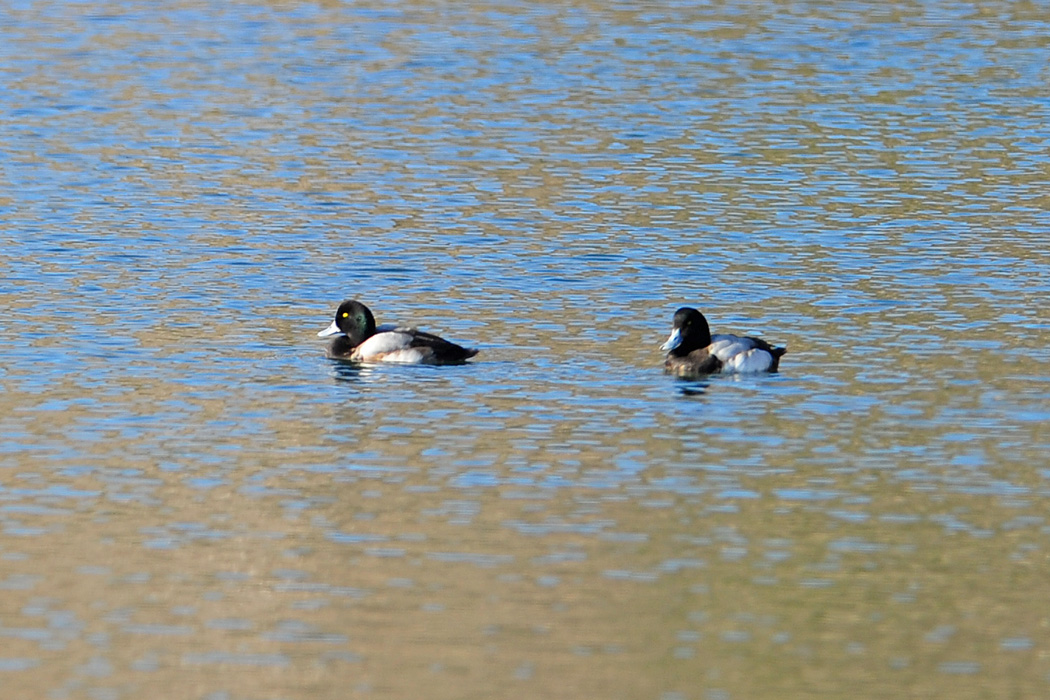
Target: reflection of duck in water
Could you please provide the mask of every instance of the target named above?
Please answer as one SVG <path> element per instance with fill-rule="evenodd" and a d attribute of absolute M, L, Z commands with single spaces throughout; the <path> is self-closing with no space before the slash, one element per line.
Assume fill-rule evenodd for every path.
<path fill-rule="evenodd" d="M 335 319 L 329 327 L 318 333 L 319 337 L 338 335 L 328 346 L 326 353 L 329 358 L 362 362 L 392 362 L 418 364 L 451 364 L 460 363 L 477 354 L 477 350 L 462 347 L 437 336 L 414 329 L 387 324 L 377 327 L 371 311 L 363 304 L 355 300 L 343 301 L 336 312 Z"/>
<path fill-rule="evenodd" d="M 664 365 L 668 371 L 680 375 L 693 375 L 726 372 L 777 372 L 780 357 L 785 354 L 786 348 L 772 346 L 762 339 L 725 334 L 711 335 L 708 323 L 702 313 L 690 307 L 681 307 L 674 315 L 672 333 L 660 349 L 669 351 Z"/>

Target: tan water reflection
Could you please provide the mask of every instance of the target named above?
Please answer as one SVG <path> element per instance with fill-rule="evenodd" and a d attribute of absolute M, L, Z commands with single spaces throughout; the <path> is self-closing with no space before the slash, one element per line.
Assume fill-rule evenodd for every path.
<path fill-rule="evenodd" d="M 644 696 L 724 690 L 735 695 L 838 693 L 845 683 L 863 683 L 871 697 L 909 687 L 919 692 L 967 691 L 974 677 L 1007 679 L 1021 693 L 1036 692 L 1042 679 L 1026 666 L 1046 638 L 1037 593 L 1045 588 L 1044 519 L 1033 497 L 1045 491 L 1041 476 L 1012 473 L 1007 489 L 901 453 L 901 445 L 927 434 L 920 427 L 895 436 L 860 427 L 829 453 L 789 413 L 808 398 L 787 398 L 784 410 L 753 418 L 752 434 L 782 436 L 780 450 L 712 436 L 715 460 L 695 430 L 718 428 L 718 421 L 683 426 L 670 414 L 639 430 L 623 424 L 605 438 L 582 427 L 587 419 L 564 418 L 545 429 L 494 390 L 484 406 L 503 428 L 450 437 L 429 421 L 417 431 L 382 433 L 422 406 L 454 414 L 463 408 L 424 395 L 386 409 L 365 401 L 319 406 L 325 420 L 268 420 L 255 446 L 208 433 L 207 425 L 235 414 L 240 402 L 197 401 L 197 423 L 78 446 L 78 454 L 6 458 L 4 534 L 4 659 L 21 695 L 127 693 L 162 687 L 165 696 L 326 697 L 426 693 L 435 697 L 507 694 Z M 23 394 L 15 413 L 35 415 L 26 444 L 62 445 L 61 434 L 76 434 L 91 413 L 72 405 L 46 416 Z M 157 405 L 180 390 L 159 384 L 136 387 L 136 398 Z M 895 465 L 866 462 L 892 444 Z M 258 385 L 265 406 L 280 406 L 280 396 Z M 348 454 L 340 469 L 325 461 L 341 448 Z M 962 455 L 996 444 L 968 441 Z M 627 458 L 630 454 L 649 467 L 632 472 Z M 1020 454 L 993 457 L 1005 469 Z M 156 456 L 157 431 L 170 430 Z M 852 424 L 832 420 L 830 431 Z M 182 444 L 190 458 L 173 455 Z"/>

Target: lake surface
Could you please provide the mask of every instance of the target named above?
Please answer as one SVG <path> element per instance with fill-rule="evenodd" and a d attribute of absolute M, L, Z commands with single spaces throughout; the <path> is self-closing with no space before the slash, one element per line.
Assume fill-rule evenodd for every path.
<path fill-rule="evenodd" d="M 608 698 L 695 700 L 864 697 L 1034 698 L 1050 693 L 1050 329 L 1045 308 L 1050 286 L 1050 22 L 1043 6 L 1023 2 L 959 3 L 215 3 L 10 2 L 0 17 L 0 679 L 4 697 L 61 699 Z M 460 367 L 350 366 L 326 360 L 317 333 L 349 297 L 367 302 L 381 322 L 411 323 L 482 351 Z M 789 347 L 779 374 L 681 381 L 663 374 L 660 347 L 681 304 L 703 308 L 715 330 L 753 333 Z"/>

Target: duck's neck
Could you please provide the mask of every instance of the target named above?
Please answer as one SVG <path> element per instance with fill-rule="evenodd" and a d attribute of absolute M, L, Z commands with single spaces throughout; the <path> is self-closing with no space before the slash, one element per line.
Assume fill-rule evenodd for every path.
<path fill-rule="evenodd" d="M 336 355 L 349 354 L 357 345 L 345 334 L 336 337 L 330 342 L 329 347 L 331 354 Z"/>

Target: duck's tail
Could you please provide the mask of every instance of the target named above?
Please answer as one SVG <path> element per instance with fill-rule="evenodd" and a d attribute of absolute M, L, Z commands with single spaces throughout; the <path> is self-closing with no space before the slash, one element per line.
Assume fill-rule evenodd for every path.
<path fill-rule="evenodd" d="M 779 368 L 779 363 L 780 359 L 786 352 L 786 347 L 774 347 L 769 350 L 772 360 L 769 370 L 769 372 L 777 372 Z"/>

